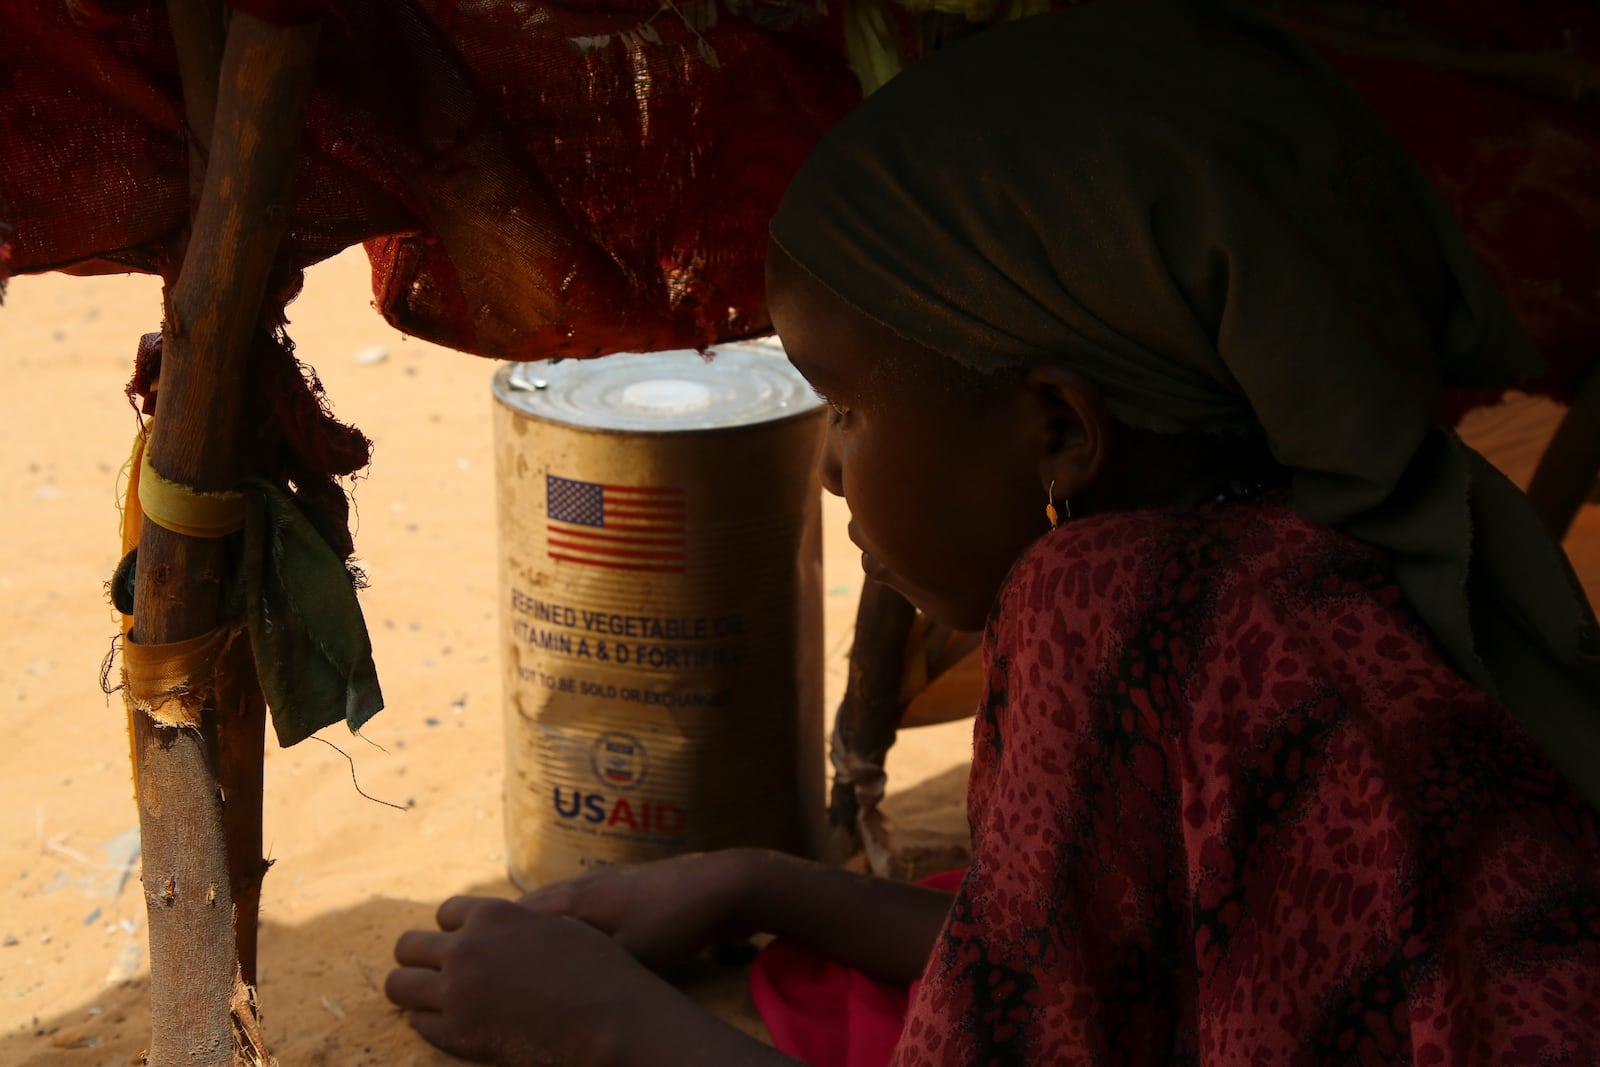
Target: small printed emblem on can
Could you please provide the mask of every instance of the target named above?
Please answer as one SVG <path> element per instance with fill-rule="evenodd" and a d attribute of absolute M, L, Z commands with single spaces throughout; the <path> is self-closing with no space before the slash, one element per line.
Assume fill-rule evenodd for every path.
<path fill-rule="evenodd" d="M 592 749 L 592 767 L 601 784 L 620 790 L 631 790 L 643 782 L 646 772 L 646 755 L 644 747 L 638 739 L 628 734 L 608 731 L 597 738 Z"/>

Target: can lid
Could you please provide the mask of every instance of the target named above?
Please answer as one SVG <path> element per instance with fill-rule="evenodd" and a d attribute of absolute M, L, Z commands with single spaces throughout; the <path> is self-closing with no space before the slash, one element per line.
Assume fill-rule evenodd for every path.
<path fill-rule="evenodd" d="M 639 432 L 669 432 L 732 428 L 782 420 L 816 410 L 823 403 L 774 342 L 754 342 L 713 346 L 706 357 L 693 350 L 618 354 L 595 359 L 522 363 L 503 366 L 494 374 L 494 394 L 512 408 L 537 418 L 585 428 Z"/>

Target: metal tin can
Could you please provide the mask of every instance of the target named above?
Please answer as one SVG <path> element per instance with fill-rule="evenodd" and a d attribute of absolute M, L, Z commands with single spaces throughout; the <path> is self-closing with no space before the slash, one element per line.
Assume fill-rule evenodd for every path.
<path fill-rule="evenodd" d="M 824 426 L 821 403 L 775 345 L 719 345 L 709 358 L 688 350 L 501 367 L 493 379 L 500 544 L 500 610 L 506 732 L 506 833 L 510 877 L 525 889 L 598 865 L 644 861 L 692 851 L 747 844 L 818 855 L 824 841 L 820 494 L 814 472 Z"/>

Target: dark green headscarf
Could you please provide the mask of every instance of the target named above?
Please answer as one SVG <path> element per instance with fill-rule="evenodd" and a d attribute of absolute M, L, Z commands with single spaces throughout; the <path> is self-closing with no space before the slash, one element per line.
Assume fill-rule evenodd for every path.
<path fill-rule="evenodd" d="M 1106 0 L 986 30 L 909 68 L 832 129 L 796 175 L 771 226 L 775 241 L 828 288 L 897 334 L 983 371 L 1055 359 L 1093 379 L 1120 420 L 1149 430 L 1223 432 L 1259 426 L 1292 476 L 1292 505 L 1307 517 L 1387 550 L 1401 588 L 1447 657 L 1464 676 L 1505 702 L 1597 809 L 1600 805 L 1600 644 L 1594 616 L 1565 558 L 1516 488 L 1436 419 L 1441 385 L 1472 388 L 1509 384 L 1538 371 L 1537 355 L 1425 178 L 1365 104 L 1294 38 L 1259 17 L 1207 0 Z"/>

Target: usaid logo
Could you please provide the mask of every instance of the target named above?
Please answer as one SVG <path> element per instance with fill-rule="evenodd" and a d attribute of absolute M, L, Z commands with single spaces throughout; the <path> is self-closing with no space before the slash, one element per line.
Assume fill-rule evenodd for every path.
<path fill-rule="evenodd" d="M 552 794 L 554 811 L 559 818 L 570 823 L 586 823 L 618 833 L 623 831 L 679 838 L 686 830 L 687 813 L 676 804 L 607 794 L 631 791 L 645 781 L 647 766 L 644 745 L 632 735 L 618 732 L 604 734 L 597 738 L 591 750 L 591 767 L 605 791 L 586 791 L 578 787 L 554 786 Z"/>
<path fill-rule="evenodd" d="M 621 791 L 631 790 L 643 782 L 646 774 L 646 755 L 643 745 L 637 738 L 624 733 L 608 732 L 596 739 L 592 752 L 592 765 L 595 775 L 602 785 Z"/>

